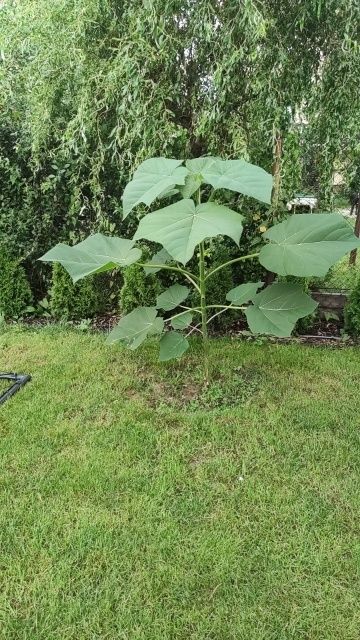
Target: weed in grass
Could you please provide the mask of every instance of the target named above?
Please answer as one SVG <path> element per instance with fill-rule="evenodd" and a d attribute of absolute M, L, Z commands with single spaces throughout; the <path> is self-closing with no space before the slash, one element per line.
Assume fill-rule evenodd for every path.
<path fill-rule="evenodd" d="M 209 410 L 241 405 L 254 398 L 261 387 L 263 375 L 259 369 L 250 365 L 234 367 L 223 367 L 213 364 L 212 379 L 209 384 L 205 384 L 202 375 L 201 369 L 196 367 L 196 359 L 190 360 L 181 364 L 169 365 L 167 371 L 159 367 L 155 372 L 145 368 L 139 372 L 139 378 L 132 383 L 128 391 L 128 397 L 141 397 L 150 407 L 159 408 L 173 407 L 186 411 Z"/>

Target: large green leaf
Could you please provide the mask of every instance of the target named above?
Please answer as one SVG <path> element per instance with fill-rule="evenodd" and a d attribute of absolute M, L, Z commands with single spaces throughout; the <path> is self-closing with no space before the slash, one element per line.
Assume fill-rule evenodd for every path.
<path fill-rule="evenodd" d="M 157 295 L 156 307 L 165 311 L 169 311 L 176 308 L 180 304 L 188 297 L 190 291 L 188 287 L 178 284 L 174 284 L 158 296 Z"/>
<path fill-rule="evenodd" d="M 192 159 L 186 161 L 186 166 L 189 170 L 191 174 L 199 175 L 203 176 L 204 172 L 212 167 L 212 165 L 219 159 L 212 156 L 205 156 Z"/>
<path fill-rule="evenodd" d="M 220 235 L 228 235 L 238 244 L 242 231 L 242 216 L 228 208 L 212 202 L 201 204 L 196 207 L 192 199 L 185 199 L 162 209 L 146 215 L 140 222 L 138 229 L 133 240 L 143 238 L 161 243 L 173 258 L 185 265 L 193 256 L 195 248 L 202 240 Z"/>
<path fill-rule="evenodd" d="M 196 174 L 201 174 L 203 181 L 211 185 L 216 189 L 227 189 L 241 193 L 245 195 L 253 197 L 263 202 L 270 204 L 272 191 L 273 179 L 271 175 L 261 168 L 255 165 L 249 163 L 244 160 L 223 160 L 216 158 L 209 157 L 207 158 L 200 158 L 186 162 L 186 165 L 190 171 Z"/>
<path fill-rule="evenodd" d="M 183 198 L 190 198 L 199 188 L 204 181 L 203 172 L 208 168 L 215 162 L 216 158 L 208 156 L 210 157 L 202 157 L 191 159 L 186 161 L 186 166 L 189 171 L 189 173 L 186 178 L 184 186 L 180 187 L 179 191 L 181 192 Z"/>
<path fill-rule="evenodd" d="M 253 299 L 256 294 L 257 290 L 263 285 L 263 282 L 259 282 L 255 283 L 249 282 L 240 285 L 230 290 L 226 295 L 226 299 L 231 302 L 235 305 L 240 305 L 244 303 L 248 302 Z"/>
<path fill-rule="evenodd" d="M 172 256 L 165 250 L 167 249 L 161 248 L 157 253 L 153 255 L 149 263 L 147 264 L 152 264 L 157 265 L 162 264 L 166 264 L 173 261 Z M 151 273 L 154 274 L 160 270 L 161 270 L 161 267 L 154 267 L 148 266 L 144 268 L 145 274 L 147 275 Z"/>
<path fill-rule="evenodd" d="M 191 323 L 193 319 L 193 314 L 191 311 L 187 311 L 176 317 L 175 317 L 171 320 L 171 324 L 174 330 L 183 330 L 187 328 Z"/>
<path fill-rule="evenodd" d="M 132 181 L 128 183 L 124 191 L 123 198 L 123 217 L 125 218 L 136 205 L 143 203 L 149 206 L 156 198 L 166 196 L 177 185 L 184 185 L 188 170 L 182 164 L 182 160 L 169 159 L 160 157 L 146 160 L 141 164 L 135 172 Z"/>
<path fill-rule="evenodd" d="M 271 242 L 261 249 L 259 257 L 260 263 L 270 271 L 283 275 L 308 276 L 324 276 L 330 267 L 334 264 L 344 255 L 353 249 L 360 246 L 360 240 L 356 238 L 349 224 L 341 215 L 335 214 L 295 214 L 283 222 L 271 228 L 262 235 Z"/>
<path fill-rule="evenodd" d="M 180 358 L 183 354 L 189 347 L 189 343 L 185 337 L 181 334 L 175 331 L 170 331 L 163 335 L 160 341 L 160 361 L 168 361 L 168 360 Z"/>
<path fill-rule="evenodd" d="M 202 183 L 202 176 L 195 174 L 190 174 L 186 177 L 184 185 L 179 187 L 179 191 L 184 199 L 191 198 L 194 193 L 199 189 Z"/>
<path fill-rule="evenodd" d="M 71 276 L 75 282 L 84 277 L 91 274 L 103 272 L 121 266 L 123 267 L 132 264 L 140 259 L 142 253 L 140 249 L 134 247 L 134 241 L 122 238 L 105 236 L 99 233 L 89 237 L 85 240 L 72 247 L 61 243 L 57 245 L 39 259 L 46 262 L 57 262 L 61 263 Z"/>
<path fill-rule="evenodd" d="M 112 344 L 119 341 L 123 341 L 130 349 L 134 350 L 143 343 L 146 338 L 150 335 L 160 334 L 163 330 L 164 326 L 163 318 L 157 317 L 157 309 L 153 307 L 139 307 L 122 318 L 116 327 L 112 330 L 107 339 L 107 343 Z"/>
<path fill-rule="evenodd" d="M 286 283 L 276 283 L 271 285 L 253 297 L 253 305 L 249 306 L 245 312 L 250 329 L 253 333 L 266 334 L 271 334 L 280 337 L 285 337 L 290 336 L 297 320 L 312 313 L 317 308 L 317 303 L 313 300 L 302 290 L 301 285 Z"/>

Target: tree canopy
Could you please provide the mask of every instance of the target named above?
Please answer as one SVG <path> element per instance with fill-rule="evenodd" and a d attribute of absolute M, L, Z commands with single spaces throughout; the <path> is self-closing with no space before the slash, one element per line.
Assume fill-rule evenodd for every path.
<path fill-rule="evenodd" d="M 132 222 L 121 223 L 121 193 L 131 173 L 146 157 L 163 155 L 178 158 L 208 154 L 244 158 L 271 171 L 276 138 L 281 135 L 283 190 L 290 191 L 300 187 L 304 155 L 299 134 L 302 122 L 306 122 L 306 134 L 319 175 L 321 193 L 327 198 L 335 161 L 341 159 L 352 172 L 360 151 L 358 131 L 360 57 L 359 52 L 360 6 L 357 0 L 207 0 L 55 0 L 5 0 L 0 10 L 0 234 L 11 237 L 23 255 L 37 255 L 55 239 L 79 239 L 85 230 L 113 230 Z"/>

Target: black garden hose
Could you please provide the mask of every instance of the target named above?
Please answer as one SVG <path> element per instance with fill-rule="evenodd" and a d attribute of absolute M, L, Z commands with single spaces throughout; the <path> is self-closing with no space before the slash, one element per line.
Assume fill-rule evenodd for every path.
<path fill-rule="evenodd" d="M 14 383 L 0 395 L 0 405 L 4 403 L 18 391 L 28 382 L 31 380 L 31 376 L 26 374 L 6 373 L 0 373 L 0 380 L 8 380 Z"/>

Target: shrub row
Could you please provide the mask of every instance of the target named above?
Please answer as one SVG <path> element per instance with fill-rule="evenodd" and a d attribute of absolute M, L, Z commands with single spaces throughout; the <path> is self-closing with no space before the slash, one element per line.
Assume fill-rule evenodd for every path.
<path fill-rule="evenodd" d="M 89 277 L 75 284 L 60 264 L 54 264 L 52 272 L 52 284 L 49 292 L 50 312 L 58 320 L 78 320 L 95 316 L 110 311 L 128 313 L 138 306 L 153 306 L 156 302 L 156 297 L 162 290 L 178 281 L 178 275 L 168 271 L 146 276 L 143 268 L 135 264 L 127 268 L 123 274 L 105 274 Z M 34 300 L 25 270 L 20 261 L 10 255 L 6 248 L 0 246 L 0 315 L 7 319 L 19 317 L 29 312 Z M 233 286 L 241 281 L 241 273 L 229 266 L 215 274 L 209 281 L 208 299 L 210 304 L 225 300 L 226 294 Z M 345 331 L 355 337 L 360 336 L 360 278 L 359 276 L 345 309 Z M 226 257 L 232 258 L 225 240 L 214 243 L 212 259 L 214 265 L 223 263 Z M 217 330 L 226 329 L 234 320 L 234 312 L 228 312 L 219 316 L 215 326 Z M 298 321 L 297 332 L 302 333 L 307 331 L 314 317 Z M 145 260 L 150 257 L 149 250 L 144 247 Z M 251 274 L 258 280 L 263 274 Z M 302 282 L 307 290 L 309 284 Z"/>
<path fill-rule="evenodd" d="M 5 247 L 0 246 L 0 314 L 6 318 L 20 316 L 28 306 L 32 305 L 32 293 L 24 270 L 19 261 L 10 256 Z"/>
<path fill-rule="evenodd" d="M 123 274 L 103 274 L 86 278 L 75 284 L 63 267 L 59 264 L 55 264 L 52 269 L 51 284 L 48 297 L 48 307 L 53 317 L 59 320 L 78 320 L 95 316 L 110 311 L 128 313 L 138 306 L 152 306 L 156 304 L 156 297 L 164 289 L 178 281 L 184 283 L 180 276 L 172 271 L 167 271 L 146 275 L 143 268 L 135 264 L 124 270 Z M 0 263 L 2 275 L 0 282 L 0 312 L 7 318 L 16 318 L 30 312 L 29 308 L 34 302 L 24 267 L 7 252 L 3 248 L 1 252 Z M 210 305 L 226 299 L 226 294 L 239 280 L 239 275 L 229 267 L 220 271 L 209 280 L 208 298 Z M 213 265 L 222 264 L 227 257 L 231 260 L 230 249 L 225 240 L 215 242 L 211 251 L 211 260 Z M 226 313 L 217 318 L 216 329 L 225 328 L 234 318 L 233 313 Z M 143 249 L 145 259 L 149 259 L 151 254 L 146 245 Z M 196 257 L 192 266 L 196 269 Z"/>

